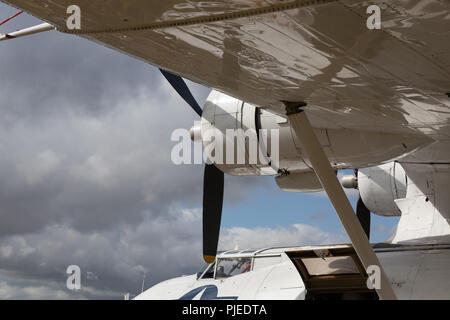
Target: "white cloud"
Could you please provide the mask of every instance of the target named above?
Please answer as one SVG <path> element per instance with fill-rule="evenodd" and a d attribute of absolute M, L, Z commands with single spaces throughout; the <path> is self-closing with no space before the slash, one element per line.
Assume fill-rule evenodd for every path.
<path fill-rule="evenodd" d="M 200 209 L 180 209 L 172 208 L 168 214 L 174 219 L 147 216 L 143 223 L 136 226 L 121 226 L 113 230 L 85 234 L 63 225 L 53 225 L 38 233 L 12 236 L 4 239 L 0 245 L 0 269 L 9 272 L 6 286 L 21 279 L 33 279 L 38 285 L 34 284 L 27 294 L 33 298 L 121 298 L 123 292 L 139 293 L 143 272 L 147 274 L 147 285 L 184 274 L 195 273 L 202 262 L 201 219 Z M 233 228 L 222 230 L 220 241 L 220 249 L 231 249 L 237 244 L 242 248 L 260 248 L 276 246 L 293 246 L 339 242 L 345 242 L 345 237 L 328 233 L 308 225 L 296 224 L 291 226 L 271 228 Z M 77 293 L 70 292 L 64 289 L 66 278 L 65 269 L 72 264 L 80 266 L 82 273 L 82 291 Z M 11 298 L 15 295 L 6 289 L 0 292 L 0 298 Z M 56 285 L 60 287 L 52 296 L 45 288 Z"/>
<path fill-rule="evenodd" d="M 220 243 L 222 249 L 233 249 L 236 244 L 240 249 L 252 248 L 274 247 L 285 246 L 316 245 L 320 244 L 341 243 L 348 241 L 346 237 L 325 232 L 315 227 L 303 224 L 295 224 L 287 227 L 265 228 L 255 228 L 251 229 L 239 227 L 234 227 L 223 232 Z"/>
<path fill-rule="evenodd" d="M 38 284 L 34 285 L 24 285 L 22 282 L 16 285 L 11 285 L 8 278 L 8 281 L 0 281 L 0 299 L 28 299 L 26 300 L 34 299 L 70 299 L 71 297 L 70 293 L 47 286 Z"/>
<path fill-rule="evenodd" d="M 113 171 L 109 165 L 101 156 L 97 155 L 91 155 L 83 164 L 79 165 L 75 165 L 70 171 L 72 175 L 75 179 L 79 179 L 105 188 L 112 187 L 117 185 L 117 180 L 114 179 L 113 175 Z"/>
<path fill-rule="evenodd" d="M 31 185 L 35 185 L 43 182 L 46 177 L 51 174 L 55 172 L 59 167 L 61 163 L 64 158 L 64 155 L 55 152 L 51 150 L 45 150 L 36 154 L 28 154 L 24 153 L 16 155 L 16 169 L 19 175 L 23 175 L 27 182 Z"/>

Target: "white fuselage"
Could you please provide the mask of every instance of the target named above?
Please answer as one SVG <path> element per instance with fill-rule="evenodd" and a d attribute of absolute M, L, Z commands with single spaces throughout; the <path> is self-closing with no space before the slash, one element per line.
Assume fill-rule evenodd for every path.
<path fill-rule="evenodd" d="M 160 299 L 211 300 L 217 299 L 244 300 L 282 300 L 303 299 L 307 298 L 307 288 L 293 261 L 289 257 L 287 253 L 298 252 L 305 250 L 330 249 L 340 246 L 322 246 L 320 247 L 305 247 L 272 249 L 262 250 L 256 253 L 248 254 L 241 252 L 237 254 L 231 254 L 223 253 L 217 257 L 218 265 L 222 259 L 251 257 L 253 266 L 250 271 L 225 278 L 217 277 L 217 269 L 214 276 L 210 278 L 203 278 L 196 275 L 185 276 L 165 281 L 154 286 L 136 297 L 137 300 Z M 382 248 L 376 248 L 375 251 L 387 274 L 396 294 L 399 299 L 450 299 L 450 267 L 450 245 L 410 245 L 400 246 L 387 244 Z M 336 269 L 332 269 L 330 273 L 336 273 Z"/>

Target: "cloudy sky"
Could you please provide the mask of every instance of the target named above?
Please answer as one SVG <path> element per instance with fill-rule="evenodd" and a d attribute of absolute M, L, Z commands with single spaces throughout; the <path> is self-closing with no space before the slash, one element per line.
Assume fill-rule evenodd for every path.
<path fill-rule="evenodd" d="M 190 128 L 197 118 L 154 67 L 78 37 L 51 32 L 0 43 L 0 299 L 121 299 L 123 293 L 138 294 L 140 290 L 143 273 L 147 274 L 146 287 L 169 278 L 196 272 L 201 263 L 201 235 L 202 165 L 173 165 L 169 157 L 174 143 L 170 141 L 170 135 L 176 128 Z M 241 248 L 348 242 L 347 238 L 328 200 L 322 193 L 306 195 L 281 192 L 271 177 L 236 178 L 227 176 L 220 249 L 229 249 L 237 245 Z M 389 237 L 398 219 L 394 218 L 381 218 L 374 216 L 372 226 L 373 241 L 380 241 Z M 66 288 L 66 267 L 74 264 L 80 266 L 82 273 L 82 289 L 76 293 Z M 26 15 L 22 15 L 15 20 L 1 27 L 0 32 L 8 32 L 41 22 Z M 198 101 L 202 105 L 211 89 L 189 83 Z M 15 13 L 14 9 L 0 3 L 0 19 Z M 352 193 L 350 198 L 355 204 L 356 194 Z"/>

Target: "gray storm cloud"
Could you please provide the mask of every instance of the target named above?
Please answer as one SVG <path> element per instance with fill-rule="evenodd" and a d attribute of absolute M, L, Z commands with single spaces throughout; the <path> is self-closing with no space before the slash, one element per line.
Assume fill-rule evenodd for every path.
<path fill-rule="evenodd" d="M 145 271 L 148 286 L 171 277 L 195 273 L 200 265 L 201 240 L 198 235 L 201 231 L 201 213 L 199 209 L 188 210 L 172 209 L 175 218 L 169 219 L 149 216 L 137 226 L 120 226 L 111 230 L 84 234 L 67 226 L 56 225 L 48 227 L 41 233 L 7 237 L 0 246 L 0 258 L 3 262 L 2 268 L 13 271 L 14 279 L 41 279 L 27 282 L 22 281 L 21 286 L 39 293 L 38 297 L 47 297 L 48 289 L 52 287 L 56 294 L 65 295 L 69 298 L 120 298 L 121 293 L 130 292 L 134 294 L 139 293 L 142 278 Z M 298 224 L 287 227 L 247 229 L 239 227 L 223 230 L 219 249 L 230 249 L 237 245 L 241 248 L 252 248 L 307 244 L 344 242 L 345 237 L 335 235 L 307 225 Z M 82 271 L 82 290 L 69 296 L 65 287 L 65 268 L 73 263 L 79 265 Z M 4 282 L 15 291 L 18 286 L 15 281 Z M 27 294 L 19 291 L 17 297 L 29 298 Z"/>

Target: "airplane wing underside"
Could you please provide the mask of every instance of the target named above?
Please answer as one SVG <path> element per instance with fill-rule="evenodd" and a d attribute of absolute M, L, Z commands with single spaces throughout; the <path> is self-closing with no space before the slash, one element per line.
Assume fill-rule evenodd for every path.
<path fill-rule="evenodd" d="M 425 1 L 412 0 L 376 1 L 341 0 L 291 1 L 224 0 L 210 1 L 168 0 L 102 1 L 78 0 L 6 0 L 11 4 L 39 18 L 55 25 L 60 31 L 78 34 L 210 87 L 214 88 L 250 103 L 284 114 L 282 100 L 307 102 L 312 125 L 328 128 L 345 128 L 397 132 L 414 131 L 442 141 L 450 139 L 450 41 L 450 1 L 435 0 Z M 73 4 L 79 5 L 82 11 L 82 29 L 73 31 L 66 28 L 67 7 Z M 381 9 L 382 30 L 367 29 L 367 6 L 377 3 Z"/>

